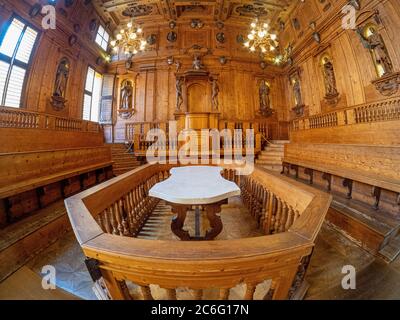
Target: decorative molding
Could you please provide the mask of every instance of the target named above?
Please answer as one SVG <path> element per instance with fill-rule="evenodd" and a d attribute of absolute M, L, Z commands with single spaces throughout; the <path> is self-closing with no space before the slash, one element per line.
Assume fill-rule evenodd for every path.
<path fill-rule="evenodd" d="M 135 17 L 146 16 L 151 14 L 153 10 L 153 7 L 148 5 L 130 5 L 132 6 L 128 6 L 123 12 L 122 10 L 122 15 L 128 17 Z"/>
<path fill-rule="evenodd" d="M 392 73 L 385 75 L 382 77 L 373 81 L 372 82 L 372 83 L 381 94 L 385 96 L 391 96 L 397 93 L 398 90 L 400 85 L 400 72 L 394 72 L 396 73 Z"/>

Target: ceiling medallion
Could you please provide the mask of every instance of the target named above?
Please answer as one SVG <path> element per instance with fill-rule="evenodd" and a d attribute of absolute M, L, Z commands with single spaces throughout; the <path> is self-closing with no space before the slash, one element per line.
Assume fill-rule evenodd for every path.
<path fill-rule="evenodd" d="M 129 22 L 126 29 L 121 29 L 119 33 L 116 35 L 116 39 L 111 41 L 110 43 L 113 48 L 114 53 L 116 54 L 120 51 L 124 52 L 129 58 L 131 58 L 138 53 L 145 50 L 147 42 L 144 38 L 143 31 L 140 26 L 136 25 L 132 22 Z"/>
<path fill-rule="evenodd" d="M 257 16 L 264 16 L 268 14 L 268 11 L 262 6 L 256 6 L 248 4 L 247 5 L 239 6 L 236 8 L 236 12 L 240 15 L 248 16 L 252 16 L 256 15 Z"/>
<path fill-rule="evenodd" d="M 145 16 L 151 14 L 153 10 L 152 6 L 146 5 L 130 5 L 132 6 L 128 6 L 122 13 L 122 15 L 128 17 L 132 17 Z"/>

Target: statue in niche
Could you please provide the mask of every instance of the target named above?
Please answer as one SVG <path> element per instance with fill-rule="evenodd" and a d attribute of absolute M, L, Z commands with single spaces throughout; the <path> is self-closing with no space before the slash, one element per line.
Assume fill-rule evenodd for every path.
<path fill-rule="evenodd" d="M 266 110 L 270 108 L 270 89 L 266 81 L 264 80 L 262 80 L 260 84 L 259 90 L 260 104 L 260 110 Z"/>
<path fill-rule="evenodd" d="M 69 61 L 67 58 L 63 58 L 60 62 L 57 69 L 56 78 L 54 86 L 53 93 L 51 99 L 51 104 L 55 110 L 60 110 L 64 108 L 66 102 L 65 97 L 66 93 L 66 89 L 69 76 Z"/>
<path fill-rule="evenodd" d="M 364 47 L 372 51 L 375 64 L 383 69 L 380 73 L 380 77 L 392 73 L 394 71 L 392 62 L 390 58 L 385 44 L 382 37 L 377 30 L 376 27 L 367 28 L 371 35 L 367 36 L 364 35 L 364 28 L 361 27 L 356 30 Z"/>
<path fill-rule="evenodd" d="M 295 99 L 296 106 L 301 106 L 303 105 L 302 100 L 301 92 L 300 83 L 299 79 L 295 78 L 291 81 L 293 81 L 293 91 Z"/>
<path fill-rule="evenodd" d="M 184 78 L 180 77 L 176 80 L 176 110 L 180 111 L 181 106 L 183 102 L 183 92 L 182 88 L 183 84 L 183 79 Z"/>
<path fill-rule="evenodd" d="M 213 79 L 211 80 L 212 86 L 212 106 L 214 110 L 218 110 L 219 105 L 218 98 L 219 91 L 220 91 L 217 79 Z"/>
<path fill-rule="evenodd" d="M 260 108 L 259 113 L 262 115 L 267 117 L 272 115 L 273 111 L 271 107 L 270 96 L 270 87 L 266 80 L 262 80 L 260 83 L 259 90 Z"/>
<path fill-rule="evenodd" d="M 295 105 L 292 109 L 295 113 L 296 116 L 302 116 L 304 112 L 304 105 L 302 99 L 300 83 L 300 81 L 297 75 L 291 78 L 292 87 L 295 100 Z"/>
<path fill-rule="evenodd" d="M 328 57 L 324 57 L 322 62 L 323 66 L 323 70 L 325 86 L 326 90 L 326 97 L 334 97 L 338 96 L 338 92 L 336 86 L 336 82 L 334 70 L 332 62 L 330 61 Z"/>
<path fill-rule="evenodd" d="M 122 87 L 121 90 L 121 99 L 120 110 L 132 110 L 132 104 L 133 90 L 133 86 L 131 81 L 128 80 L 124 82 Z"/>
<path fill-rule="evenodd" d="M 192 68 L 195 70 L 200 70 L 204 68 L 204 66 L 201 62 L 200 57 L 199 55 L 195 55 L 194 58 L 194 60 L 192 64 Z"/>

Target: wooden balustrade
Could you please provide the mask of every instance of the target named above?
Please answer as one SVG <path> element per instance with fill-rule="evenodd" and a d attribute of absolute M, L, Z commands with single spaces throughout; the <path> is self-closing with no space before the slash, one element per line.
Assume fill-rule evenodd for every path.
<path fill-rule="evenodd" d="M 228 130 L 232 132 L 231 137 L 221 137 L 220 142 L 220 147 L 223 151 L 226 143 L 235 149 L 242 148 L 244 152 L 246 147 L 254 147 L 256 153 L 261 151 L 266 144 L 268 139 L 272 140 L 277 139 L 288 139 L 288 133 L 289 123 L 285 122 L 279 122 L 273 123 L 265 121 L 245 121 L 229 122 L 222 119 L 219 124 L 219 130 Z M 160 150 L 166 150 L 180 148 L 176 142 L 170 145 L 169 136 L 169 122 L 140 122 L 136 123 L 126 123 L 125 132 L 126 141 L 132 142 L 134 146 L 134 150 L 137 155 L 145 155 L 147 151 L 151 146 Z M 156 142 L 146 141 L 147 134 L 150 130 L 155 128 L 162 129 L 165 133 L 166 142 L 162 144 Z M 246 135 L 246 129 L 254 129 L 254 140 L 252 143 Z M 243 132 L 242 137 L 234 139 L 234 130 L 237 130 L 242 128 Z"/>
<path fill-rule="evenodd" d="M 312 116 L 304 117 L 293 120 L 291 125 L 292 131 L 306 130 L 309 129 L 340 126 L 355 124 L 368 123 L 391 120 L 400 120 L 400 98 L 396 98 L 372 103 L 364 104 L 346 108 L 340 109 L 334 111 Z"/>
<path fill-rule="evenodd" d="M 250 176 L 238 176 L 236 167 L 224 165 L 223 176 L 237 183 L 241 188 L 244 202 L 259 221 L 266 235 L 260 237 L 230 240 L 202 241 L 191 242 L 183 241 L 143 240 L 134 237 L 158 201 L 147 196 L 151 186 L 167 177 L 172 165 L 148 164 L 65 200 L 70 220 L 77 238 L 86 256 L 90 259 L 94 259 L 109 291 L 109 295 L 114 299 L 128 299 L 132 298 L 127 288 L 126 282 L 131 282 L 137 285 L 143 298 L 148 300 L 155 298 L 151 289 L 152 284 L 164 289 L 168 299 L 180 299 L 180 288 L 190 288 L 197 299 L 204 298 L 204 289 L 218 289 L 217 293 L 218 299 L 229 299 L 233 287 L 244 285 L 246 289 L 242 299 L 253 299 L 258 285 L 267 280 L 272 280 L 271 288 L 264 298 L 281 299 L 294 298 L 302 287 L 304 276 L 315 239 L 323 221 L 331 200 L 331 196 L 299 183 L 257 167 Z"/>
<path fill-rule="evenodd" d="M 101 132 L 102 130 L 101 126 L 97 123 L 83 120 L 60 117 L 44 113 L 29 111 L 18 108 L 0 107 L 0 128 L 13 128 L 36 129 L 44 129 L 68 131 Z"/>

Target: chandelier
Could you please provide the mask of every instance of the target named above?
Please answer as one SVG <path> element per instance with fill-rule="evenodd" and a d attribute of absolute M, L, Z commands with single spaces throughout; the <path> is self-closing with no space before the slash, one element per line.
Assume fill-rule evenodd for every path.
<path fill-rule="evenodd" d="M 247 37 L 247 41 L 244 42 L 244 46 L 249 49 L 250 52 L 258 52 L 262 58 L 266 58 L 272 61 L 277 62 L 277 58 L 279 49 L 279 44 L 277 40 L 277 35 L 269 32 L 270 28 L 269 24 L 260 22 L 258 18 L 250 24 L 250 32 Z"/>
<path fill-rule="evenodd" d="M 126 56 L 132 57 L 138 53 L 145 50 L 147 42 L 144 38 L 143 31 L 140 26 L 136 25 L 132 22 L 129 22 L 126 29 L 121 29 L 119 33 L 116 35 L 116 39 L 111 41 L 110 43 L 113 49 L 114 53 L 118 53 L 119 51 L 124 52 Z"/>

